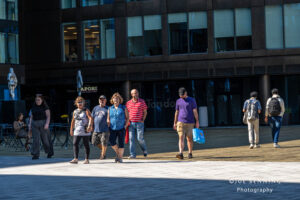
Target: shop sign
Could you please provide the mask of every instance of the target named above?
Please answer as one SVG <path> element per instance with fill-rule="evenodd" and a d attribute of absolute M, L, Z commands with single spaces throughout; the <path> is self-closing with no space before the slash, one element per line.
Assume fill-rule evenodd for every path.
<path fill-rule="evenodd" d="M 97 93 L 98 91 L 98 86 L 83 86 L 85 87 L 81 88 L 81 92 L 84 93 Z"/>

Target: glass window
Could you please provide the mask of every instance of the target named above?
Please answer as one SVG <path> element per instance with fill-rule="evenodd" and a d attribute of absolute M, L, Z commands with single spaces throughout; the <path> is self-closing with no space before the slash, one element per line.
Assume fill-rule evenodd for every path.
<path fill-rule="evenodd" d="M 17 0 L 7 0 L 7 19 L 9 20 L 13 20 L 17 21 L 18 16 L 17 15 L 17 8 L 18 8 L 17 4 Z"/>
<path fill-rule="evenodd" d="M 71 8 L 75 8 L 76 6 L 76 0 L 61 0 L 61 8 L 64 9 Z"/>
<path fill-rule="evenodd" d="M 18 45 L 18 36 L 17 34 L 13 34 L 9 33 L 8 36 L 8 63 L 18 64 L 19 55 L 18 54 L 19 50 Z"/>
<path fill-rule="evenodd" d="M 174 14 L 169 14 L 168 16 L 169 30 L 169 41 L 170 53 L 173 54 L 178 54 L 187 53 L 188 51 L 187 31 L 187 14 L 185 13 L 176 13 Z"/>
<path fill-rule="evenodd" d="M 234 14 L 233 10 L 217 10 L 215 11 L 214 12 L 214 24 L 215 44 L 216 48 L 215 46 L 217 52 L 226 51 L 233 51 L 234 49 Z"/>
<path fill-rule="evenodd" d="M 0 19 L 6 19 L 6 0 L 0 0 Z"/>
<path fill-rule="evenodd" d="M 130 57 L 138 56 L 142 56 L 147 55 L 145 56 L 161 55 L 162 53 L 161 29 L 162 29 L 161 19 L 161 15 L 151 15 L 142 17 L 140 16 L 132 17 L 128 17 L 127 21 L 128 25 L 128 53 Z"/>
<path fill-rule="evenodd" d="M 66 23 L 64 24 L 63 25 L 63 41 L 64 39 L 63 51 L 64 55 L 63 56 L 63 61 L 68 62 L 77 61 L 78 57 L 77 40 L 77 36 L 78 32 L 77 29 L 77 25 L 74 23 Z"/>
<path fill-rule="evenodd" d="M 252 35 L 251 14 L 251 10 L 248 8 L 240 8 L 242 9 L 228 10 L 218 10 L 214 11 L 214 28 L 215 44 L 215 48 L 217 52 L 229 51 L 238 50 L 245 50 L 252 49 Z"/>
<path fill-rule="evenodd" d="M 87 21 L 83 22 L 84 36 L 84 47 L 85 45 L 84 52 L 84 59 L 87 60 L 99 60 L 100 58 L 100 27 L 99 20 L 90 20 L 92 21 Z"/>
<path fill-rule="evenodd" d="M 136 17 L 128 17 L 127 20 L 128 44 L 128 52 L 130 57 L 133 56 L 143 56 L 144 54 L 143 35 L 142 17 L 140 16 Z"/>
<path fill-rule="evenodd" d="M 300 3 L 295 3 L 297 4 L 285 4 L 284 7 L 284 21 L 285 39 L 285 47 L 287 48 L 291 48 L 300 47 Z"/>
<path fill-rule="evenodd" d="M 239 50 L 243 50 L 252 49 L 252 29 L 251 10 L 247 8 L 244 8 L 240 9 L 236 9 L 235 12 L 235 24 L 236 44 L 236 49 Z"/>
<path fill-rule="evenodd" d="M 190 52 L 193 53 L 203 52 L 207 52 L 208 45 L 207 36 L 207 16 L 206 12 L 190 12 L 189 15 L 189 38 Z"/>
<path fill-rule="evenodd" d="M 83 8 L 84 7 L 89 6 L 94 6 L 99 5 L 99 0 L 83 0 L 82 3 Z"/>
<path fill-rule="evenodd" d="M 83 7 L 90 6 L 94 6 L 106 4 L 113 4 L 114 2 L 114 0 L 82 0 L 82 5 Z"/>
<path fill-rule="evenodd" d="M 0 33 L 0 63 L 5 63 L 6 56 L 5 49 L 6 40 L 5 33 Z"/>
<path fill-rule="evenodd" d="M 145 51 L 145 55 L 150 56 L 157 55 L 161 55 L 162 53 L 161 28 L 162 30 L 161 20 L 161 16 L 159 15 L 154 15 L 150 16 L 144 16 L 144 31 Z"/>
<path fill-rule="evenodd" d="M 266 45 L 267 49 L 272 49 L 283 48 L 283 27 L 282 10 L 282 6 L 280 5 L 274 5 L 270 6 L 266 6 L 265 8 L 266 26 Z"/>
<path fill-rule="evenodd" d="M 115 28 L 114 19 L 104 19 L 102 20 L 101 21 L 101 58 L 104 59 L 115 58 Z"/>
<path fill-rule="evenodd" d="M 84 59 L 87 60 L 97 60 L 111 58 L 115 58 L 115 37 L 114 20 L 112 19 L 104 19 L 102 20 L 96 20 L 86 21 L 83 23 L 84 31 Z"/>
<path fill-rule="evenodd" d="M 146 0 L 127 0 L 127 2 L 135 2 L 144 1 L 148 1 Z"/>

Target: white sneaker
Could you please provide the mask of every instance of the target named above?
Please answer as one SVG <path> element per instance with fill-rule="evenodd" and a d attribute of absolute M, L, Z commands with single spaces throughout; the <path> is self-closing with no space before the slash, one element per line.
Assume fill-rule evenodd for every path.
<path fill-rule="evenodd" d="M 252 149 L 253 149 L 254 145 L 252 144 L 250 144 L 249 148 Z"/>
<path fill-rule="evenodd" d="M 281 148 L 279 147 L 281 146 L 276 143 L 273 144 L 274 148 Z"/>
<path fill-rule="evenodd" d="M 256 144 L 255 143 L 254 148 L 260 148 L 260 144 Z"/>

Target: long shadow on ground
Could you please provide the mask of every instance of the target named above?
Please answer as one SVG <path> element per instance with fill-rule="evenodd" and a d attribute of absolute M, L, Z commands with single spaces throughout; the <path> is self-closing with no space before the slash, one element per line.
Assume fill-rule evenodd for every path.
<path fill-rule="evenodd" d="M 124 199 L 179 199 L 233 199 L 288 199 L 290 200 L 299 199 L 298 192 L 299 184 L 289 183 L 268 183 L 252 184 L 248 183 L 242 184 L 233 184 L 228 181 L 218 180 L 203 180 L 181 179 L 144 178 L 121 178 L 99 177 L 81 177 L 59 176 L 42 176 L 20 175 L 2 175 L 0 184 L 1 192 L 0 199 L 31 199 L 35 200 L 46 199 Z"/>

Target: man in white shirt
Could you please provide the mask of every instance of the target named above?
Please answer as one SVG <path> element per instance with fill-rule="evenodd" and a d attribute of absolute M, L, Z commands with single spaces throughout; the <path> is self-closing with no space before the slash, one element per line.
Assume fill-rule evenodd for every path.
<path fill-rule="evenodd" d="M 272 136 L 275 149 L 276 148 L 280 148 L 280 146 L 278 144 L 278 140 L 283 117 L 285 110 L 284 102 L 282 98 L 279 96 L 278 89 L 274 88 L 271 92 L 272 93 L 272 97 L 267 100 L 265 116 L 265 122 L 269 124 L 272 130 Z"/>

